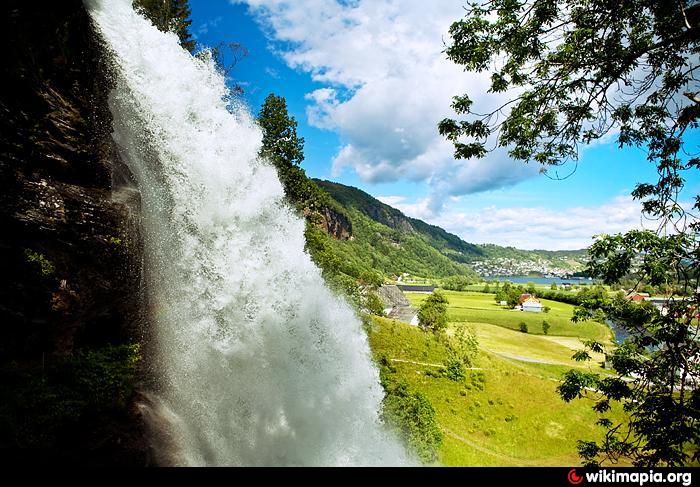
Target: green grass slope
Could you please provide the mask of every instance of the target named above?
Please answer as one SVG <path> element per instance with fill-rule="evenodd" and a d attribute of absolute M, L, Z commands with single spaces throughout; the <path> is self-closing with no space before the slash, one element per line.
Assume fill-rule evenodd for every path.
<path fill-rule="evenodd" d="M 498 305 L 495 301 L 495 294 L 471 292 L 444 291 L 444 295 L 449 299 L 448 318 L 450 322 L 482 323 L 499 326 L 513 330 L 520 330 L 520 323 L 524 322 L 528 328 L 528 334 L 543 335 L 542 323 L 545 319 L 550 325 L 549 336 L 578 337 L 588 339 L 595 339 L 602 342 L 610 342 L 612 338 L 612 332 L 608 327 L 599 323 L 592 321 L 577 323 L 571 321 L 573 306 L 568 304 L 541 299 L 542 304 L 552 309 L 547 313 L 536 313 L 517 311 Z M 409 300 L 416 308 L 426 298 L 427 294 L 413 293 L 406 293 Z"/>
<path fill-rule="evenodd" d="M 576 448 L 577 439 L 600 439 L 603 431 L 594 425 L 597 418 L 591 409 L 592 401 L 583 400 L 566 403 L 559 398 L 556 389 L 561 374 L 573 366 L 582 366 L 571 361 L 572 348 L 549 337 L 525 335 L 503 327 L 485 324 L 475 327 L 480 343 L 480 351 L 465 381 L 453 381 L 437 373 L 448 358 L 448 353 L 443 343 L 432 334 L 406 324 L 375 317 L 369 335 L 373 353 L 392 364 L 391 373 L 395 380 L 405 380 L 411 389 L 424 394 L 436 410 L 436 419 L 443 433 L 443 441 L 438 453 L 440 464 L 452 466 L 536 466 L 580 464 Z M 451 323 L 449 332 L 467 325 Z"/>

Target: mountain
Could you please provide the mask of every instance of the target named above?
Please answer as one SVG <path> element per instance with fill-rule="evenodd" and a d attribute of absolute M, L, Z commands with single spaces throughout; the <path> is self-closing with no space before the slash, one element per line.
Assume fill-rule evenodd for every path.
<path fill-rule="evenodd" d="M 439 227 L 408 216 L 359 189 L 334 182 L 314 179 L 314 183 L 328 194 L 347 214 L 354 230 L 355 243 L 352 247 L 367 253 L 367 257 L 373 262 L 387 257 L 387 244 L 397 250 L 404 249 L 402 257 L 408 260 L 409 268 L 389 264 L 374 268 L 396 274 L 406 272 L 426 277 L 444 277 L 448 275 L 465 275 L 473 277 L 475 268 L 482 275 L 546 274 L 551 273 L 563 274 L 582 270 L 586 257 L 586 250 L 560 251 L 536 250 L 524 250 L 490 244 L 475 244 L 469 243 Z M 412 260 L 421 258 L 421 251 L 423 256 L 431 257 L 420 265 Z M 375 228 L 375 235 L 365 235 L 368 227 Z M 381 251 L 382 256 L 373 255 Z M 411 271 L 419 268 L 422 272 Z M 431 250 L 425 249 L 426 244 Z"/>
<path fill-rule="evenodd" d="M 356 188 L 329 181 L 314 179 L 313 181 L 322 189 L 329 193 L 332 198 L 345 208 L 353 208 L 376 222 L 386 226 L 404 234 L 420 234 L 435 248 L 452 260 L 462 263 L 467 263 L 479 258 L 487 257 L 486 252 L 477 245 L 471 244 L 437 226 L 429 224 L 421 220 L 409 217 L 398 210 L 380 201 L 368 194 Z"/>

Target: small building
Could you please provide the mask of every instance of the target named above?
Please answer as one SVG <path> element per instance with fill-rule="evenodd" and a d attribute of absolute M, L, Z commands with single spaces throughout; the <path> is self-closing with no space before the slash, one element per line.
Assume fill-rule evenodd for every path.
<path fill-rule="evenodd" d="M 533 298 L 533 296 L 531 294 L 527 293 L 522 293 L 519 299 L 519 304 L 522 305 L 523 303 L 529 299 Z"/>
<path fill-rule="evenodd" d="M 377 290 L 377 294 L 384 305 L 384 313 L 388 318 L 407 323 L 416 326 L 418 325 L 418 320 L 417 311 L 412 307 L 400 288 L 402 286 L 388 285 L 382 285 Z"/>
<path fill-rule="evenodd" d="M 631 291 L 626 297 L 626 299 L 632 301 L 636 302 L 640 302 L 645 300 L 649 298 L 649 294 L 647 293 L 642 293 Z"/>
<path fill-rule="evenodd" d="M 501 300 L 499 303 L 500 306 L 506 306 L 508 305 L 507 301 Z"/>
<path fill-rule="evenodd" d="M 572 286 L 571 283 L 565 282 L 561 284 L 561 288 L 565 290 L 570 290 Z"/>
<path fill-rule="evenodd" d="M 526 312 L 543 312 L 543 306 L 539 300 L 533 297 L 530 297 L 522 303 L 522 310 Z"/>
<path fill-rule="evenodd" d="M 430 294 L 434 292 L 435 286 L 421 285 L 405 285 L 401 284 L 396 286 L 403 292 L 408 292 L 425 293 Z"/>

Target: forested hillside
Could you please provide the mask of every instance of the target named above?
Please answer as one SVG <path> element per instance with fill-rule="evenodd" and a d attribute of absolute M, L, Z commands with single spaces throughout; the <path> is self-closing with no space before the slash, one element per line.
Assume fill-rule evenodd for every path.
<path fill-rule="evenodd" d="M 333 182 L 314 179 L 313 182 L 328 193 L 339 205 L 349 211 L 353 211 L 377 223 L 394 230 L 396 240 L 406 239 L 410 236 L 418 238 L 429 245 L 452 262 L 468 264 L 472 267 L 475 263 L 494 262 L 500 259 L 509 259 L 521 262 L 532 262 L 535 268 L 537 262 L 573 271 L 578 270 L 586 255 L 586 250 L 559 251 L 537 250 L 524 250 L 492 244 L 475 244 L 469 243 L 437 226 L 429 224 L 419 219 L 408 217 L 400 211 L 380 201 L 359 189 Z M 424 276 L 445 276 L 441 274 L 420 274 Z"/>

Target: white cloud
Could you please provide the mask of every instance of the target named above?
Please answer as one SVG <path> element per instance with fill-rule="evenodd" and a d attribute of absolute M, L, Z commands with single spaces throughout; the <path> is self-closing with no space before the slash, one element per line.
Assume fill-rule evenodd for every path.
<path fill-rule="evenodd" d="M 390 206 L 394 206 L 395 207 L 400 204 L 406 200 L 406 198 L 402 196 L 377 196 L 376 199 Z"/>
<path fill-rule="evenodd" d="M 199 26 L 196 30 L 195 34 L 199 35 L 203 35 L 208 33 L 210 29 L 215 29 L 220 23 L 223 20 L 221 16 L 218 17 L 203 23 L 199 25 Z"/>
<path fill-rule="evenodd" d="M 431 209 L 427 198 L 413 203 L 406 203 L 405 198 L 386 196 L 382 200 L 401 210 L 407 215 L 422 219 L 439 226 L 471 243 L 492 243 L 526 249 L 579 249 L 587 247 L 593 242 L 592 236 L 603 233 L 612 234 L 643 227 L 654 229 L 654 222 L 643 221 L 641 217 L 641 204 L 630 197 L 617 197 L 602 205 L 596 206 L 580 206 L 561 210 L 539 207 L 487 207 L 472 211 L 460 210 L 446 210 L 437 216 Z"/>
<path fill-rule="evenodd" d="M 264 72 L 269 76 L 272 78 L 276 79 L 280 79 L 281 77 L 278 71 L 275 69 L 268 66 L 264 68 Z"/>
<path fill-rule="evenodd" d="M 308 123 L 320 128 L 337 131 L 343 143 L 333 161 L 333 172 L 336 177 L 346 169 L 354 170 L 364 182 L 385 182 L 401 180 L 427 181 L 431 189 L 431 208 L 440 209 L 447 197 L 507 186 L 537 175 L 537 168 L 510 161 L 503 152 L 493 153 L 483 160 L 454 161 L 452 146 L 437 133 L 437 122 L 453 114 L 449 108 L 453 95 L 464 93 L 486 93 L 489 83 L 487 74 L 469 74 L 448 60 L 443 52 L 449 26 L 464 14 L 462 1 L 427 2 L 423 0 L 358 0 L 354 1 L 310 0 L 295 2 L 284 0 L 231 0 L 245 3 L 273 39 L 281 42 L 280 54 L 289 66 L 306 71 L 326 86 L 306 95 Z M 500 96 L 484 95 L 475 101 L 481 109 L 495 108 Z"/>

